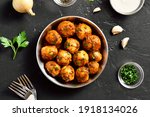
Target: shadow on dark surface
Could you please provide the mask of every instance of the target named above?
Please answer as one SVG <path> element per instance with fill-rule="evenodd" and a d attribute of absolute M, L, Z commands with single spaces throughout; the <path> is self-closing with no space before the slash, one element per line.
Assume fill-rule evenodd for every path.
<path fill-rule="evenodd" d="M 12 1 L 10 1 L 12 0 L 8 1 L 3 5 L 1 9 L 2 9 L 1 12 L 2 16 L 0 17 L 4 19 L 2 20 L 6 22 L 16 20 L 14 21 L 19 20 L 22 18 L 23 18 L 24 14 L 18 13 L 17 10 L 16 12 L 12 6 Z"/>
<path fill-rule="evenodd" d="M 5 90 L 1 91 L 0 95 L 1 94 L 4 95 L 8 95 L 10 96 L 6 99 L 8 100 L 12 100 L 12 97 L 14 97 L 14 100 L 18 100 L 22 98 L 18 98 L 20 97 L 18 96 L 13 92 L 11 90 L 10 91 L 8 87 L 5 87 Z M 0 100 L 7 100 L 2 96 L 0 96 L 1 97 Z"/>

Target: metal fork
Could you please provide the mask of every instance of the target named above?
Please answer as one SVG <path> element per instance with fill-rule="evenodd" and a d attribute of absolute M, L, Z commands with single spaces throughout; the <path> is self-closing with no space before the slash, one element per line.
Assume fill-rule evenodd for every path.
<path fill-rule="evenodd" d="M 24 85 L 25 86 L 32 91 L 36 98 L 37 100 L 37 93 L 35 88 L 32 84 L 28 77 L 24 74 L 25 75 L 21 75 L 21 76 L 17 78 L 20 84 Z"/>
<path fill-rule="evenodd" d="M 21 84 L 15 81 L 13 81 L 8 88 L 22 98 L 26 100 L 36 100 L 36 96 L 34 95 L 32 91 L 25 86 L 24 86 Z"/>

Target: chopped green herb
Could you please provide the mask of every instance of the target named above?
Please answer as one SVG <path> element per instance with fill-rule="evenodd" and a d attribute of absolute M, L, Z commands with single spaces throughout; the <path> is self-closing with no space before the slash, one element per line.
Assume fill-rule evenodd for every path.
<path fill-rule="evenodd" d="M 55 45 L 57 41 L 55 40 L 55 41 L 50 42 Z"/>
<path fill-rule="evenodd" d="M 95 60 L 95 56 L 93 55 L 92 54 L 92 59 Z"/>
<path fill-rule="evenodd" d="M 77 27 L 76 32 L 78 32 L 82 31 L 79 27 L 78 29 Z"/>
<path fill-rule="evenodd" d="M 84 43 L 84 46 L 87 47 L 88 45 L 88 43 Z"/>
<path fill-rule="evenodd" d="M 60 69 L 59 68 L 58 66 L 55 66 L 55 69 L 56 71 Z"/>
<path fill-rule="evenodd" d="M 121 76 L 124 81 L 127 85 L 132 85 L 136 83 L 139 79 L 138 73 L 137 70 L 134 65 L 129 65 L 131 64 L 127 65 L 126 65 L 121 68 L 120 73 Z"/>
<path fill-rule="evenodd" d="M 76 64 L 79 66 L 81 66 L 81 61 L 76 61 Z"/>
<path fill-rule="evenodd" d="M 70 43 L 66 42 L 65 46 L 67 49 L 70 45 Z"/>
<path fill-rule="evenodd" d="M 7 39 L 9 38 L 4 37 L 0 37 L 0 43 L 5 47 L 3 48 L 11 47 L 13 51 L 14 55 L 13 56 L 13 61 L 15 59 L 19 48 L 21 47 L 24 48 L 28 46 L 29 45 L 29 41 L 27 41 L 27 39 L 25 31 L 22 31 L 19 35 L 15 37 L 11 40 Z"/>

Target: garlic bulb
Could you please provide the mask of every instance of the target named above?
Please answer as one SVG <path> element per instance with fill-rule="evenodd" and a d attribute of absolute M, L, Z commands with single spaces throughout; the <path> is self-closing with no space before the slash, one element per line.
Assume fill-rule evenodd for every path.
<path fill-rule="evenodd" d="M 101 11 L 101 8 L 100 7 L 96 7 L 93 11 L 93 13 L 95 13 Z"/>
<path fill-rule="evenodd" d="M 33 4 L 33 0 L 13 0 L 12 3 L 13 7 L 17 12 L 22 13 L 27 13 L 33 16 L 36 14 L 32 11 Z"/>
<path fill-rule="evenodd" d="M 123 49 L 127 46 L 129 39 L 129 37 L 127 37 L 121 40 L 121 44 Z"/>
<path fill-rule="evenodd" d="M 116 27 L 115 25 L 112 29 L 112 34 L 115 35 L 119 34 L 125 30 L 120 26 L 118 24 Z"/>

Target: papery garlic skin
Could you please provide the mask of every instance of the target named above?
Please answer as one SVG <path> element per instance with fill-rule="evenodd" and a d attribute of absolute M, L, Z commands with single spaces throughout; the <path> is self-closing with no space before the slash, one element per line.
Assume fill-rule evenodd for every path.
<path fill-rule="evenodd" d="M 33 4 L 33 0 L 13 0 L 12 3 L 13 7 L 17 12 L 22 13 L 27 13 L 33 16 L 36 14 L 32 11 Z"/>
<path fill-rule="evenodd" d="M 123 48 L 124 49 L 127 45 L 130 38 L 128 37 L 127 37 L 121 40 L 122 49 Z"/>
<path fill-rule="evenodd" d="M 125 30 L 120 26 L 118 24 L 116 27 L 115 25 L 112 29 L 112 34 L 115 35 L 119 34 Z"/>

